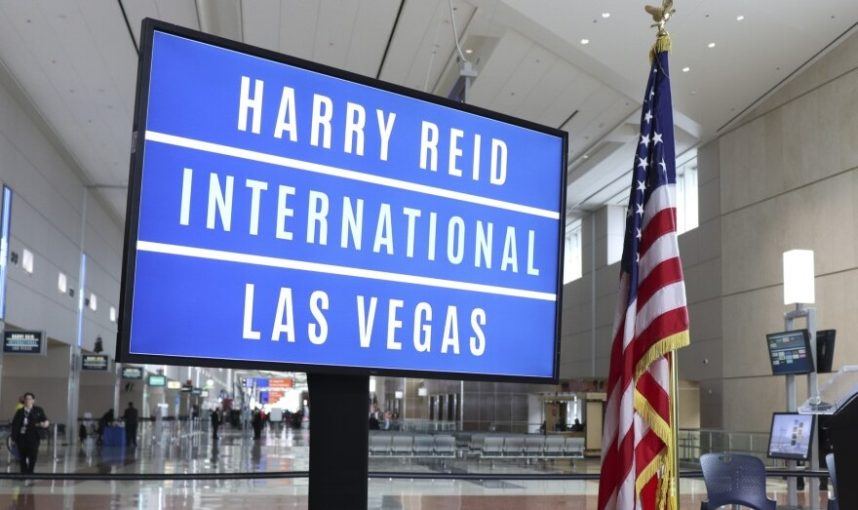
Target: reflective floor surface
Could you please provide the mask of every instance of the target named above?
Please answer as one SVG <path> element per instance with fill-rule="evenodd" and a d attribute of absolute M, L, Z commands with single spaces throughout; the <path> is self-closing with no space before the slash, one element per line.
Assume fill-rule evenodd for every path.
<path fill-rule="evenodd" d="M 305 429 L 272 428 L 266 430 L 260 440 L 255 441 L 249 433 L 229 429 L 223 430 L 218 440 L 214 442 L 207 431 L 166 430 L 156 441 L 150 434 L 142 434 L 137 448 L 97 447 L 92 440 L 82 446 L 60 447 L 55 452 L 49 443 L 43 442 L 36 470 L 42 473 L 87 473 L 91 474 L 132 473 L 215 473 L 305 471 L 309 469 L 309 432 Z M 542 460 L 522 459 L 479 460 L 472 458 L 385 458 L 371 457 L 369 464 L 370 471 L 398 471 L 428 473 L 557 473 L 598 472 L 598 462 L 564 459 Z M 0 454 L 0 471 L 17 472 L 18 468 L 9 453 Z"/>
<path fill-rule="evenodd" d="M 15 509 L 174 509 L 303 509 L 307 507 L 307 479 L 293 480 L 243 480 L 208 482 L 60 482 L 38 481 L 29 487 L 18 482 L 0 481 L 0 508 Z M 370 480 L 368 507 L 373 510 L 523 510 L 547 509 L 556 510 L 596 510 L 597 482 L 557 481 L 507 481 L 389 480 Z M 693 480 L 682 483 L 682 509 L 698 509 L 705 490 L 700 481 Z M 771 486 L 770 493 L 783 497 L 783 487 Z"/>
<path fill-rule="evenodd" d="M 36 471 L 42 473 L 219 473 L 285 471 L 307 471 L 309 462 L 308 431 L 272 430 L 256 441 L 239 431 L 225 431 L 217 442 L 204 431 L 187 433 L 173 430 L 156 441 L 146 435 L 138 448 L 99 448 L 92 445 L 54 451 L 48 443 L 44 445 Z M 255 510 L 302 509 L 307 507 L 308 479 L 291 479 L 259 479 L 172 481 L 60 481 L 36 480 L 31 485 L 11 480 L 0 480 L 0 509 L 188 509 L 251 508 Z M 369 508 L 376 510 L 416 510 L 595 509 L 598 484 L 594 481 L 475 480 L 413 479 L 370 479 L 369 484 Z M 369 470 L 427 474 L 438 473 L 546 473 L 599 472 L 597 461 L 540 461 L 510 460 L 489 462 L 472 459 L 372 459 Z M 706 492 L 701 480 L 683 480 L 681 484 L 682 508 L 697 510 Z M 786 484 L 780 480 L 769 480 L 769 495 L 784 501 Z M 17 473 L 17 467 L 7 453 L 0 456 L 0 470 Z"/>

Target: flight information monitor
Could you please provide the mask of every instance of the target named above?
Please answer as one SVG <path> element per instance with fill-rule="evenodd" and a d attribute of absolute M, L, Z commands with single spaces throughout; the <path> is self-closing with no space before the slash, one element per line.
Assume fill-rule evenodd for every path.
<path fill-rule="evenodd" d="M 783 332 L 768 334 L 767 341 L 773 375 L 800 374 L 806 374 L 814 371 L 814 363 L 810 343 L 809 332 L 805 330 L 795 330 Z"/>
<path fill-rule="evenodd" d="M 123 272 L 119 355 L 124 362 L 288 369 L 300 371 L 390 374 L 499 380 L 557 381 L 568 134 L 563 131 L 168 24 L 146 20 L 142 30 Z"/>
<path fill-rule="evenodd" d="M 795 413 L 773 413 L 768 454 L 770 458 L 805 460 L 809 459 L 814 423 L 814 416 Z"/>

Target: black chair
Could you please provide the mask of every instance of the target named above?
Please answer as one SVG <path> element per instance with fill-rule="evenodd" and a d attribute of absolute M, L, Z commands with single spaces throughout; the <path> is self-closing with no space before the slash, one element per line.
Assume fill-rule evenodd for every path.
<path fill-rule="evenodd" d="M 762 461 L 753 456 L 738 454 L 704 454 L 700 460 L 707 492 L 708 501 L 701 502 L 701 510 L 714 510 L 725 505 L 740 505 L 757 510 L 776 510 L 776 502 L 767 498 L 766 489 L 766 476 L 765 467 Z"/>
<path fill-rule="evenodd" d="M 829 497 L 827 510 L 839 510 L 839 505 L 837 499 L 837 483 L 834 454 L 830 452 L 826 457 L 826 464 L 828 468 L 831 485 L 829 492 Z"/>

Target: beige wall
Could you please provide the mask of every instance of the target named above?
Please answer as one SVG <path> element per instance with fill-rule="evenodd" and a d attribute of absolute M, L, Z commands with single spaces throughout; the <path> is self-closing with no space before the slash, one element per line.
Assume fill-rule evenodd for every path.
<path fill-rule="evenodd" d="M 854 35 L 760 106 L 745 123 L 719 139 L 721 186 L 722 239 L 723 275 L 723 350 L 729 354 L 723 366 L 724 388 L 723 422 L 730 429 L 767 430 L 771 412 L 785 403 L 784 378 L 772 378 L 762 343 L 765 333 L 783 328 L 782 275 L 781 255 L 790 248 L 814 249 L 819 327 L 839 330 L 834 365 L 858 362 L 858 348 L 851 338 L 858 329 L 858 309 L 852 292 L 858 284 L 858 201 L 858 36 Z M 799 400 L 807 396 L 800 387 Z"/>
<path fill-rule="evenodd" d="M 11 420 L 19 398 L 24 392 L 31 392 L 35 394 L 38 405 L 44 409 L 50 420 L 65 423 L 68 405 L 67 400 L 68 394 L 66 390 L 68 383 L 70 350 L 68 346 L 55 341 L 49 341 L 46 356 L 13 355 L 5 355 L 0 386 L 0 420 Z"/>
<path fill-rule="evenodd" d="M 771 413 L 785 407 L 784 380 L 771 376 L 764 341 L 765 333 L 783 329 L 782 252 L 794 248 L 814 249 L 816 256 L 818 326 L 839 330 L 834 366 L 858 362 L 858 345 L 851 338 L 858 329 L 858 306 L 853 293 L 858 286 L 858 33 L 819 60 L 748 115 L 740 125 L 698 149 L 700 227 L 679 237 L 691 316 L 692 345 L 680 353 L 680 378 L 699 383 L 700 426 L 745 431 L 768 431 Z M 561 372 L 563 378 L 606 376 L 618 266 L 605 264 L 606 211 L 598 211 L 583 220 L 584 276 L 564 288 L 564 315 Z M 799 383 L 799 400 L 807 395 L 803 383 Z"/>

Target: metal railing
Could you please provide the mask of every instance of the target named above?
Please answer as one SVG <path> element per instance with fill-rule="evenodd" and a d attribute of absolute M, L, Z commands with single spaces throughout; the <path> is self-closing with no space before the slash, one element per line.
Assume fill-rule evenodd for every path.
<path fill-rule="evenodd" d="M 785 461 L 777 459 L 768 458 L 769 434 L 756 432 L 736 432 L 717 429 L 679 429 L 678 434 L 678 450 L 680 463 L 685 466 L 699 466 L 699 459 L 703 454 L 729 452 L 746 454 L 754 456 L 763 461 L 768 468 L 780 468 L 786 465 Z"/>

